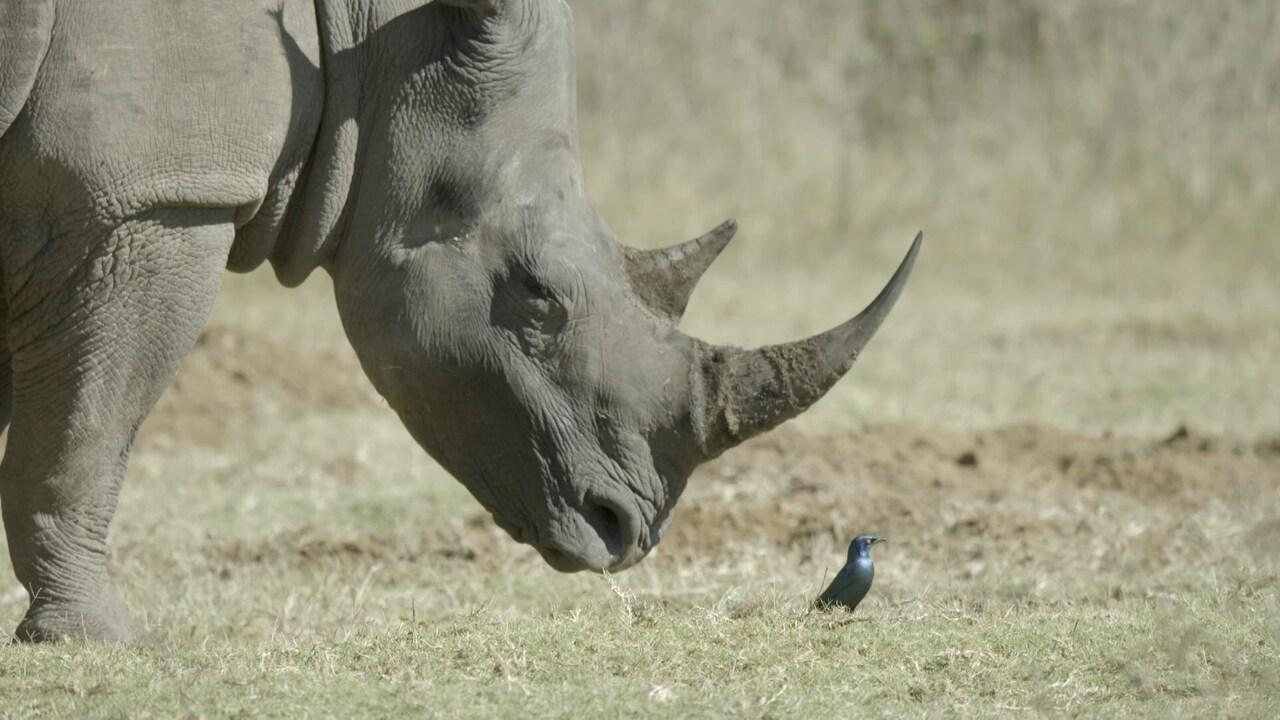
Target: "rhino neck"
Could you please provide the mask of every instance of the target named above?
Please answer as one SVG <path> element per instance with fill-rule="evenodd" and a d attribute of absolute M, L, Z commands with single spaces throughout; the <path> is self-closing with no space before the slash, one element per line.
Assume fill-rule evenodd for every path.
<path fill-rule="evenodd" d="M 343 219 L 355 176 L 359 135 L 358 112 L 362 98 L 361 67 L 359 50 L 363 36 L 353 18 L 355 6 L 368 4 L 337 0 L 317 0 L 315 5 L 324 83 L 324 102 L 318 129 L 292 205 L 270 259 L 279 282 L 292 288 L 306 279 L 312 271 L 329 263 L 336 249 Z"/>
<path fill-rule="evenodd" d="M 476 121 L 477 98 L 433 97 L 430 88 L 415 91 L 432 64 L 451 65 L 464 54 L 511 53 L 505 43 L 536 32 L 545 0 L 505 0 L 503 10 L 491 19 L 467 18 L 462 11 L 427 0 L 316 0 L 325 89 L 323 111 L 310 156 L 271 262 L 281 284 L 292 287 L 301 283 L 319 266 L 334 274 L 340 246 L 385 244 L 386 227 L 402 224 L 414 201 L 394 197 L 407 186 L 391 149 L 410 147 L 416 142 L 435 151 L 449 143 L 443 136 Z M 405 128 L 414 128 L 421 138 L 391 137 Z M 427 107 L 415 107 L 415 95 L 428 95 Z M 365 246 L 344 255 L 361 255 L 378 249 Z M 520 79 L 513 75 L 501 79 L 515 84 Z"/>

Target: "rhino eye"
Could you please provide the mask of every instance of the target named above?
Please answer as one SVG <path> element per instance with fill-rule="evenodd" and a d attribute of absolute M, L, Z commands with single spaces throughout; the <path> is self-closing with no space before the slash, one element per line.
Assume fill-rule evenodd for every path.
<path fill-rule="evenodd" d="M 521 303 L 525 305 L 525 314 L 536 320 L 545 319 L 552 319 L 553 316 L 566 314 L 563 305 L 551 289 L 531 275 L 525 275 L 522 279 L 519 293 Z"/>
<path fill-rule="evenodd" d="M 557 337 L 567 324 L 568 312 L 552 290 L 531 274 L 520 272 L 513 277 L 509 277 L 496 288 L 491 313 L 491 320 L 495 326 L 507 331 L 526 353 L 534 356 L 548 354 L 553 348 Z"/>
<path fill-rule="evenodd" d="M 523 279 L 524 290 L 534 299 L 555 300 L 554 293 L 535 277 L 531 275 L 525 275 Z"/>

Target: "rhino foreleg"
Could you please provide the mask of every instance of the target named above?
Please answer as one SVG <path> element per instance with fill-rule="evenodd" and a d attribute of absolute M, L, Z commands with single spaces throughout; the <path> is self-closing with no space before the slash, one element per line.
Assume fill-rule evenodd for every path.
<path fill-rule="evenodd" d="M 42 641 L 72 637 L 119 642 L 135 640 L 138 632 L 113 587 L 107 572 L 107 538 L 134 435 L 198 335 L 215 298 L 234 233 L 226 212 L 163 210 L 136 217 L 94 239 L 60 237 L 44 241 L 90 249 L 90 253 L 62 253 L 49 246 L 30 255 L 28 262 L 5 268 L 9 287 L 9 343 L 12 356 L 13 413 L 7 450 L 0 467 L 0 502 L 15 573 L 31 595 L 31 604 L 15 635 L 21 640 Z"/>

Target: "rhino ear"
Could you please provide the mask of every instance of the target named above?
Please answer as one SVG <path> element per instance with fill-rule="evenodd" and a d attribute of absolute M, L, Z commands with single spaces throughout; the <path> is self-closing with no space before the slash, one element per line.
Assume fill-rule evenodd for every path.
<path fill-rule="evenodd" d="M 502 0 L 437 0 L 444 5 L 469 10 L 480 13 L 489 14 L 496 12 L 499 4 Z"/>

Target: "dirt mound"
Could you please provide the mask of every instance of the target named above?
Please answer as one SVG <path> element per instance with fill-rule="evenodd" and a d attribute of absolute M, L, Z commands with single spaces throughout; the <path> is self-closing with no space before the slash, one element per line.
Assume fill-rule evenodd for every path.
<path fill-rule="evenodd" d="M 1276 582 L 1280 558 L 1280 438 L 1248 442 L 1181 431 L 1166 439 L 1094 438 L 1041 427 L 1015 427 L 985 432 L 945 432 L 890 425 L 851 435 L 815 437 L 787 429 L 738 449 L 699 473 L 680 504 L 669 534 L 649 563 L 745 568 L 783 564 L 831 569 L 840 561 L 849 538 L 866 530 L 891 538 L 889 567 L 920 582 L 975 581 L 998 576 L 1068 588 L 1076 577 L 1082 588 L 1097 588 L 1098 577 L 1114 579 L 1113 593 L 1170 591 L 1194 580 L 1193 570 L 1226 562 L 1250 563 L 1245 574 L 1259 583 Z M 263 564 L 399 565 L 407 572 L 422 563 L 465 563 L 490 568 L 537 561 L 527 549 L 515 545 L 478 509 L 462 517 L 352 536 L 336 535 L 324 528 L 303 527 L 260 541 L 215 543 L 209 560 L 222 573 Z"/>
<path fill-rule="evenodd" d="M 1026 576 L 1068 577 L 1082 573 L 1143 573 L 1144 578 L 1233 555 L 1272 568 L 1280 551 L 1280 436 L 1251 440 L 1202 434 L 1184 426 L 1164 438 L 1092 437 L 1041 426 L 1017 426 L 971 433 L 891 424 L 854 434 L 820 437 L 785 428 L 741 447 L 698 472 L 678 507 L 670 533 L 651 562 L 737 563 L 751 554 L 825 566 L 838 562 L 850 537 L 864 530 L 887 535 L 898 567 L 949 567 L 953 578 L 972 579 L 1014 568 Z M 382 406 L 348 350 L 291 346 L 224 328 L 207 331 L 144 429 L 148 440 L 222 447 L 248 428 L 322 410 Z M 346 538 L 302 531 L 264 546 L 219 545 L 214 561 L 227 564 L 342 560 L 415 563 L 423 560 L 490 563 L 510 562 L 518 551 L 477 507 L 473 515 L 413 533 Z"/>
<path fill-rule="evenodd" d="M 322 563 L 344 564 L 473 562 L 501 557 L 511 549 L 505 537 L 482 512 L 431 524 L 417 533 L 390 530 L 376 535 L 350 536 L 335 535 L 326 528 L 307 526 L 277 534 L 261 541 L 251 542 L 240 540 L 213 544 L 207 554 L 210 563 L 224 574 L 249 570 L 256 565 L 304 565 Z"/>
<path fill-rule="evenodd" d="M 1280 437 L 1253 442 L 1201 435 L 1184 428 L 1162 440 L 1086 436 L 1030 425 L 982 432 L 951 432 L 887 425 L 861 434 L 820 438 L 784 429 L 732 453 L 694 479 L 661 550 L 680 560 L 748 552 L 753 545 L 798 553 L 800 561 L 830 562 L 839 558 L 850 537 L 867 530 L 888 536 L 917 562 L 954 565 L 961 579 L 1011 567 L 1050 563 L 1055 573 L 1151 571 L 1183 562 L 1200 562 L 1211 545 L 1220 544 L 1267 563 L 1280 556 Z"/>
<path fill-rule="evenodd" d="M 203 333 L 173 382 L 143 427 L 144 439 L 162 437 L 181 444 L 219 446 L 235 434 L 236 428 L 284 413 L 373 406 L 381 401 L 365 378 L 352 352 L 344 348 L 287 345 L 268 336 L 247 334 L 234 328 L 214 327 Z"/>

